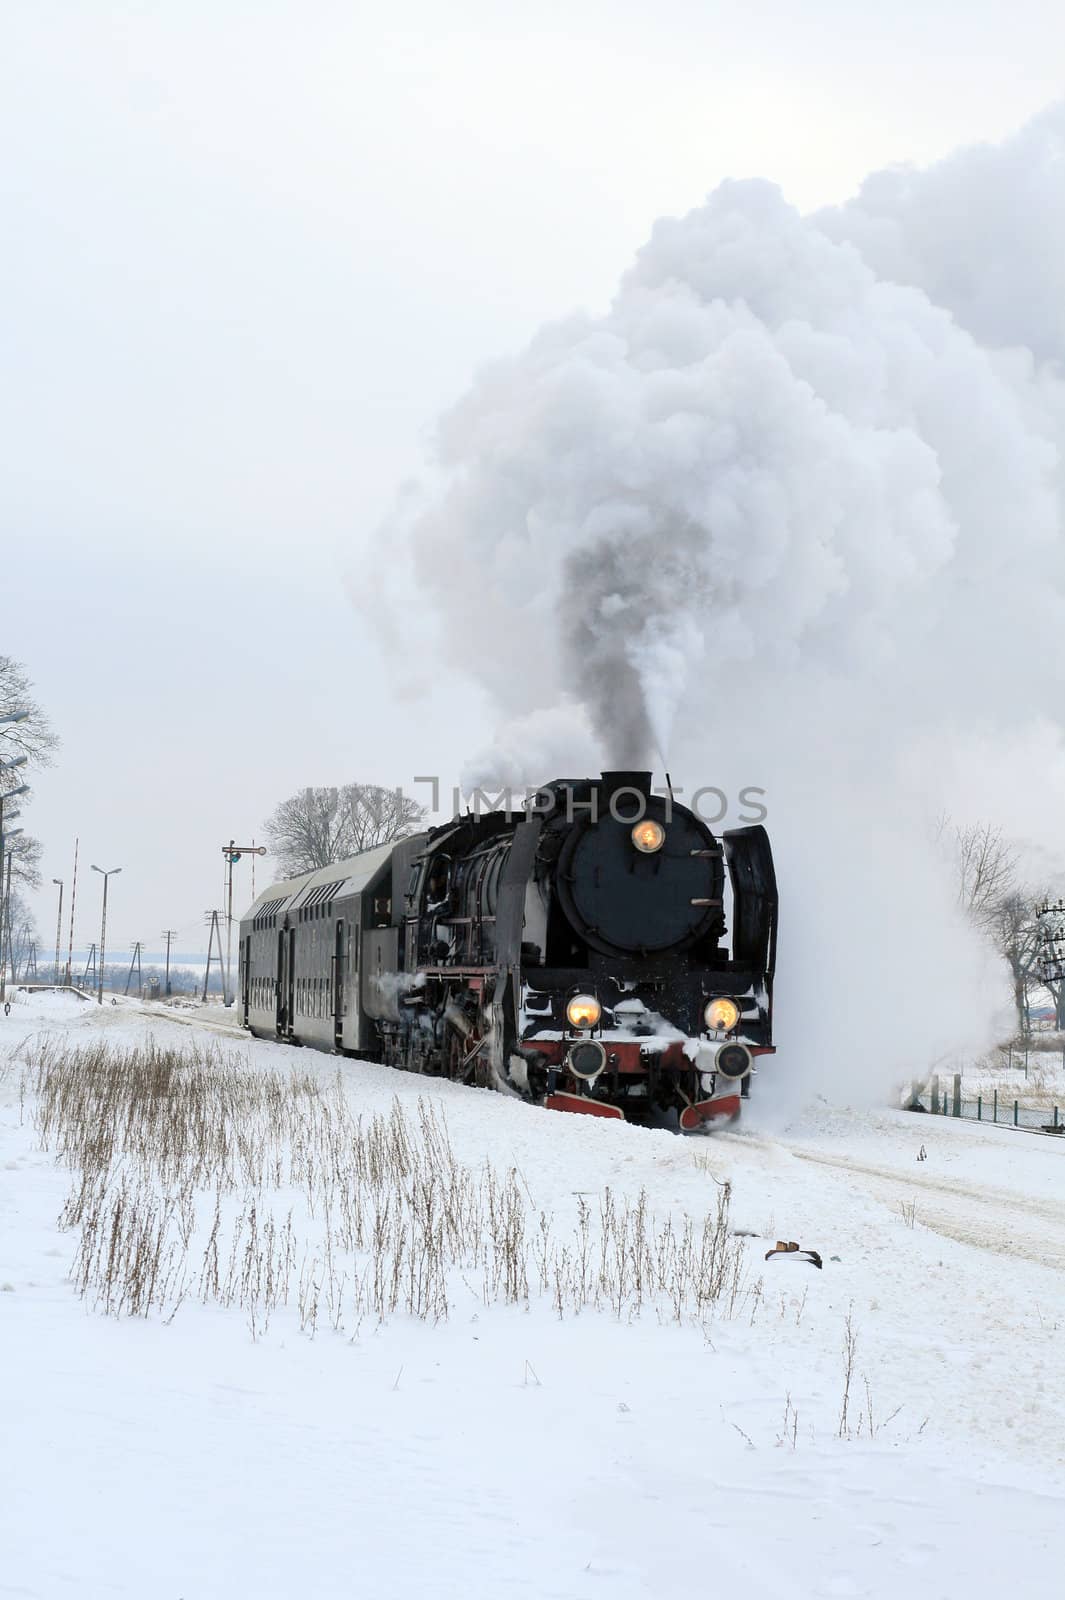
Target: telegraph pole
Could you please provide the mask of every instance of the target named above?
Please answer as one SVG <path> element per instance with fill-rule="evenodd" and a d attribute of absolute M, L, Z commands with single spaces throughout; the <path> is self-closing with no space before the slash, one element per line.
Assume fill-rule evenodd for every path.
<path fill-rule="evenodd" d="M 124 992 L 128 995 L 135 965 L 138 975 L 138 990 L 143 998 L 143 981 L 141 967 L 141 940 L 133 943 L 131 961 Z"/>
<path fill-rule="evenodd" d="M 74 937 L 74 922 L 76 897 L 78 858 L 79 840 L 76 836 L 75 846 L 70 914 L 69 942 L 65 978 L 68 987 L 72 982 L 72 956 Z"/>
<path fill-rule="evenodd" d="M 105 968 L 105 953 L 108 882 L 109 877 L 120 873 L 121 868 L 104 870 L 92 863 L 92 869 L 100 873 L 104 880 L 103 887 L 102 916 L 100 946 L 98 995 L 98 1004 L 102 1006 Z"/>
<path fill-rule="evenodd" d="M 54 972 L 54 980 L 57 986 L 60 982 L 60 948 L 64 883 L 63 880 L 52 880 L 54 884 L 59 886 L 59 901 L 57 917 L 57 923 Z"/>
<path fill-rule="evenodd" d="M 223 993 L 224 1003 L 227 1007 L 232 1003 L 230 982 L 231 964 L 233 873 L 233 867 L 245 853 L 252 857 L 258 856 L 267 855 L 266 847 L 253 845 L 247 846 L 237 846 L 232 838 L 227 845 L 223 845 L 222 850 L 226 863 L 227 929 L 226 956 L 223 983 Z"/>
<path fill-rule="evenodd" d="M 172 939 L 177 936 L 177 930 L 172 930 L 168 929 L 163 931 L 162 937 L 166 940 L 165 996 L 171 996 L 170 965 L 171 943 Z"/>

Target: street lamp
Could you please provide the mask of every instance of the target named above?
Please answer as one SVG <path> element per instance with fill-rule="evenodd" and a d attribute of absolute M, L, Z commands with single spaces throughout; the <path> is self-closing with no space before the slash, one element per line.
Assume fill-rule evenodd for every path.
<path fill-rule="evenodd" d="M 109 877 L 120 872 L 122 868 L 104 870 L 93 864 L 91 869 L 100 873 L 104 880 L 103 891 L 101 934 L 100 945 L 100 961 L 98 991 L 98 1004 L 102 1006 L 103 996 L 106 927 L 108 881 Z"/>
<path fill-rule="evenodd" d="M 58 886 L 59 892 L 54 972 L 54 982 L 58 986 L 60 979 L 59 973 L 61 933 L 64 880 L 52 879 L 53 884 Z"/>

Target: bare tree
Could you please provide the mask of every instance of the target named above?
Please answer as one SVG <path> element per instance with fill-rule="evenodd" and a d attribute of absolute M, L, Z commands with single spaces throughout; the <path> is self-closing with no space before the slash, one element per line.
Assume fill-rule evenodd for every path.
<path fill-rule="evenodd" d="M 987 925 L 997 948 L 1010 970 L 1019 1031 L 1024 1035 L 1030 1032 L 1030 990 L 1041 983 L 1040 968 L 1043 940 L 1037 913 L 1046 896 L 1036 896 L 1027 891 L 1015 890 L 1002 897 Z"/>
<path fill-rule="evenodd" d="M 0 755 L 6 757 L 26 755 L 28 766 L 35 767 L 50 765 L 58 741 L 47 717 L 31 693 L 32 685 L 24 666 L 5 655 L 0 655 Z M 29 716 L 16 723 L 4 725 L 4 716 L 27 711 Z"/>
<path fill-rule="evenodd" d="M 345 819 L 344 841 L 345 853 L 355 854 L 409 835 L 418 830 L 425 818 L 425 808 L 406 797 L 400 789 L 389 789 L 375 785 L 349 784 L 340 789 L 340 800 Z"/>
<path fill-rule="evenodd" d="M 998 826 L 984 823 L 955 828 L 958 903 L 978 926 L 991 930 L 999 928 L 1000 910 L 1004 903 L 1025 899 L 1015 888 L 1017 852 Z"/>
<path fill-rule="evenodd" d="M 1016 890 L 1015 880 L 1017 861 L 1017 850 L 1006 838 L 1001 827 L 988 823 L 980 823 L 963 826 L 955 823 L 944 813 L 935 824 L 935 837 L 949 855 L 954 873 L 956 897 L 960 909 L 984 932 L 993 934 L 1000 904 Z"/>
<path fill-rule="evenodd" d="M 5 910 L 6 925 L 4 935 L 4 945 L 12 981 L 18 980 L 29 957 L 30 951 L 36 942 L 36 931 L 31 914 L 22 897 L 13 890 Z"/>
<path fill-rule="evenodd" d="M 11 870 L 12 884 L 19 884 L 26 888 L 35 889 L 40 887 L 41 879 L 40 862 L 43 851 L 39 840 L 23 833 L 12 837 L 8 836 L 6 842 L 6 852 L 11 856 Z"/>
<path fill-rule="evenodd" d="M 333 864 L 350 856 L 406 836 L 419 829 L 426 810 L 401 792 L 374 785 L 352 783 L 338 787 L 307 787 L 278 805 L 264 824 L 266 842 L 286 876 L 295 876 Z"/>
<path fill-rule="evenodd" d="M 284 875 L 294 876 L 326 866 L 341 858 L 340 842 L 342 834 L 338 790 L 334 788 L 315 788 L 307 787 L 278 805 L 264 824 L 264 833 L 268 848 L 277 859 Z"/>

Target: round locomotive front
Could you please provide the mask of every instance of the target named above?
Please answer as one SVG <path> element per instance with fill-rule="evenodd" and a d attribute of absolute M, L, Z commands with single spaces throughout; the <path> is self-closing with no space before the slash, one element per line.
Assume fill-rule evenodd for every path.
<path fill-rule="evenodd" d="M 671 792 L 652 794 L 650 773 L 612 772 L 588 783 L 551 785 L 527 909 L 522 968 L 518 1055 L 511 1062 L 511 1081 L 555 1109 L 642 1118 L 653 1109 L 675 1109 L 686 1128 L 736 1114 L 755 1055 L 771 1047 L 767 959 L 746 959 L 752 938 L 727 941 L 726 901 L 742 933 L 768 937 L 769 927 L 751 892 L 761 880 L 762 830 L 728 833 L 718 840 L 696 812 L 677 802 Z M 775 888 L 767 876 L 766 916 L 775 911 Z"/>
<path fill-rule="evenodd" d="M 720 847 L 698 816 L 630 783 L 609 792 L 605 813 L 574 823 L 558 857 L 556 882 L 560 905 L 576 933 L 590 949 L 609 955 L 644 956 L 666 951 L 683 952 L 721 926 L 724 876 Z"/>

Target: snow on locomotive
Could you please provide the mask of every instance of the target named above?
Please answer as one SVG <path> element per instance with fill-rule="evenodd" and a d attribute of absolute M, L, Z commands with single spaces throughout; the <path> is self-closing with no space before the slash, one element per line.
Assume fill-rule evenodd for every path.
<path fill-rule="evenodd" d="M 529 811 L 458 815 L 450 823 L 275 886 L 262 893 L 241 922 L 239 998 L 243 1023 L 253 1033 L 511 1092 L 553 1109 L 642 1120 L 653 1109 L 675 1108 L 685 1129 L 738 1114 L 755 1057 L 771 1052 L 777 892 L 768 836 L 758 824 L 715 835 L 694 811 L 653 790 L 649 773 L 609 772 L 597 780 L 557 781 L 539 791 Z"/>

